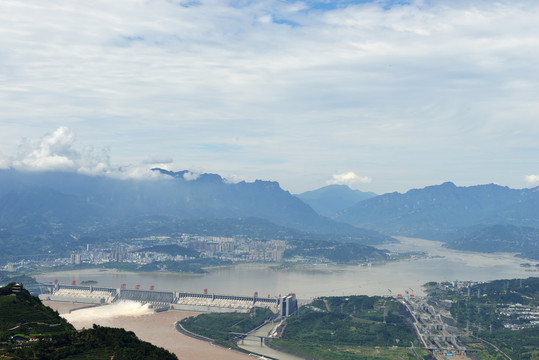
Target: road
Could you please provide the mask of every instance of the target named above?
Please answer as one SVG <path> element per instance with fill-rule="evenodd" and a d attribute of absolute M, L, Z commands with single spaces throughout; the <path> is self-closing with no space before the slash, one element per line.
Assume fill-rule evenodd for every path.
<path fill-rule="evenodd" d="M 419 338 L 424 347 L 430 351 L 437 360 L 443 360 L 459 358 L 460 359 L 468 359 L 466 346 L 459 344 L 459 338 L 466 334 L 457 328 L 444 323 L 442 315 L 442 308 L 429 303 L 426 298 L 414 297 L 405 297 L 397 299 L 406 307 L 412 317 L 414 322 L 413 324 Z M 449 312 L 444 312 L 443 317 L 450 318 Z"/>

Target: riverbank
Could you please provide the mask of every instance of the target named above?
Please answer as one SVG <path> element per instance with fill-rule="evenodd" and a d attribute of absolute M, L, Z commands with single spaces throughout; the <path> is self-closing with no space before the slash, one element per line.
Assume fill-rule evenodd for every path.
<path fill-rule="evenodd" d="M 219 347 L 181 334 L 175 328 L 175 323 L 189 316 L 195 316 L 199 314 L 195 312 L 175 311 L 166 311 L 156 313 L 152 311 L 126 316 L 114 316 L 100 317 L 99 313 L 113 305 L 108 305 L 102 307 L 78 310 L 70 314 L 80 313 L 79 319 L 70 321 L 77 329 L 88 328 L 94 323 L 103 326 L 123 328 L 128 331 L 133 331 L 140 339 L 164 348 L 177 355 L 179 359 L 190 359 L 211 360 L 215 359 L 230 360 L 253 359 L 249 355 Z M 62 315 L 69 314 L 69 310 L 85 306 L 84 304 L 64 303 L 60 302 L 44 301 L 43 303 L 57 311 Z M 86 317 L 85 314 L 97 314 L 93 317 Z"/>
<path fill-rule="evenodd" d="M 402 261 L 395 261 L 375 266 L 315 265 L 287 271 L 273 271 L 274 264 L 243 264 L 214 268 L 205 275 L 192 275 L 160 272 L 150 273 L 135 273 L 111 270 L 79 270 L 36 274 L 36 279 L 40 282 L 51 285 L 56 279 L 62 284 L 92 280 L 98 281 L 100 287 L 120 288 L 121 284 L 127 284 L 127 289 L 133 289 L 137 285 L 146 290 L 153 286 L 156 291 L 173 291 L 199 293 L 207 292 L 221 295 L 252 296 L 256 291 L 262 297 L 276 298 L 280 294 L 295 293 L 298 299 L 305 301 L 322 296 L 360 295 L 379 296 L 413 291 L 416 296 L 425 295 L 421 285 L 431 281 L 438 282 L 460 280 L 488 281 L 498 279 L 525 278 L 535 274 L 529 272 L 531 267 L 521 267 L 522 259 L 506 253 L 489 254 L 466 252 L 444 248 L 443 243 L 421 239 L 399 238 L 400 243 L 383 245 L 394 253 L 424 252 L 428 256 Z"/>

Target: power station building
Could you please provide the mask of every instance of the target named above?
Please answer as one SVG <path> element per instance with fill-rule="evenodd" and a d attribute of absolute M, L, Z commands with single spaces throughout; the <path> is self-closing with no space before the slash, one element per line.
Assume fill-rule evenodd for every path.
<path fill-rule="evenodd" d="M 297 302 L 296 295 L 293 293 L 290 294 L 281 298 L 281 302 L 280 313 L 282 317 L 287 317 L 291 315 L 296 312 L 298 307 Z"/>

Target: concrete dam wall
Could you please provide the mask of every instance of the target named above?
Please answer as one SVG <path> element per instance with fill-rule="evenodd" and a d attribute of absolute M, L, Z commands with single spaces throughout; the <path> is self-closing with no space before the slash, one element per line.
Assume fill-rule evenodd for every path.
<path fill-rule="evenodd" d="M 264 298 L 227 295 L 189 293 L 172 291 L 136 290 L 122 288 L 118 289 L 86 286 L 54 284 L 56 285 L 44 285 L 44 289 L 39 297 L 43 300 L 96 304 L 110 304 L 119 301 L 134 301 L 145 304 L 150 304 L 160 309 L 165 309 L 204 312 L 235 312 L 248 313 L 255 307 L 269 308 L 276 313 L 280 311 L 281 298 Z"/>

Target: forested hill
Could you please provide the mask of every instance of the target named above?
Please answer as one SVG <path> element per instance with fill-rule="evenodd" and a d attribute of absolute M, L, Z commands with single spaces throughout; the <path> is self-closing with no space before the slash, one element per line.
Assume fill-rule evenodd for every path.
<path fill-rule="evenodd" d="M 517 252 L 522 257 L 539 260 L 539 228 L 519 227 L 511 225 L 495 225 L 481 229 L 456 240 L 450 241 L 445 245 L 449 248 L 469 251 L 488 252 Z"/>
<path fill-rule="evenodd" d="M 539 278 L 535 277 L 524 279 L 512 279 L 496 280 L 485 283 L 475 284 L 467 288 L 454 286 L 449 283 L 438 284 L 433 282 L 426 284 L 430 298 L 435 299 L 434 303 L 449 303 L 451 315 L 457 326 L 472 336 L 462 337 L 463 345 L 469 348 L 478 350 L 476 358 L 485 359 L 501 359 L 500 350 L 506 354 L 505 358 L 510 358 L 514 360 L 525 360 L 536 359 L 539 352 L 539 327 L 535 321 L 539 312 Z"/>
<path fill-rule="evenodd" d="M 11 359 L 71 359 L 100 360 L 104 359 L 127 360 L 137 359 L 160 360 L 177 360 L 176 356 L 168 351 L 138 339 L 134 333 L 119 329 L 96 326 L 92 328 L 78 332 L 52 309 L 43 305 L 39 299 L 29 294 L 25 289 L 19 292 L 14 282 L 0 289 L 0 346 L 4 355 Z M 40 339 L 40 341 L 27 341 L 32 339 Z"/>

